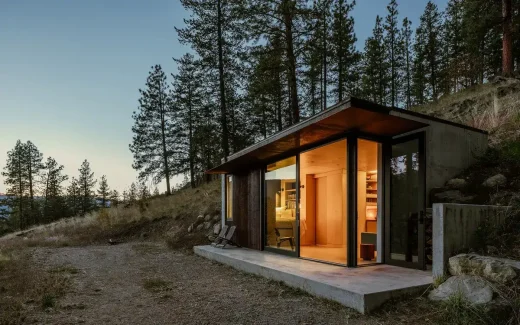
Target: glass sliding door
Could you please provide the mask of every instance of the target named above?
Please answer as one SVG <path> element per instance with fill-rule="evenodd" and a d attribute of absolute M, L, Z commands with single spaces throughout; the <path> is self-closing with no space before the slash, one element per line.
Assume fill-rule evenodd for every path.
<path fill-rule="evenodd" d="M 346 155 L 347 144 L 346 140 L 342 140 L 307 151 L 300 154 L 300 168 L 299 172 L 300 188 L 300 257 L 345 265 L 347 264 L 347 214 L 346 189 L 347 185 L 346 168 L 347 164 Z"/>
<path fill-rule="evenodd" d="M 424 137 L 422 133 L 416 136 L 401 139 L 391 144 L 387 159 L 387 177 L 389 193 L 389 202 L 386 202 L 386 232 L 386 262 L 390 264 L 425 269 L 425 241 L 424 236 L 425 230 L 424 223 L 425 201 L 425 175 L 424 152 Z"/>
<path fill-rule="evenodd" d="M 265 174 L 265 216 L 266 220 L 265 231 L 265 248 L 278 250 L 284 253 L 297 256 L 297 174 L 296 157 L 290 157 L 267 166 Z"/>

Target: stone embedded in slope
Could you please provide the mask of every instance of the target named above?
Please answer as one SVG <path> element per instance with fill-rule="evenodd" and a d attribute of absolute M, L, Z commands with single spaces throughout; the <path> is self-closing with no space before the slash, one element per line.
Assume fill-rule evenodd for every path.
<path fill-rule="evenodd" d="M 500 174 L 497 174 L 497 175 L 490 177 L 484 181 L 482 185 L 489 188 L 493 188 L 504 185 L 507 181 L 507 179 L 504 175 Z"/>
<path fill-rule="evenodd" d="M 221 229 L 221 225 L 220 223 L 216 223 L 213 227 L 213 234 L 218 235 L 220 233 Z"/>
<path fill-rule="evenodd" d="M 465 187 L 467 183 L 465 179 L 458 178 L 454 178 L 454 179 L 449 180 L 446 184 L 447 187 L 455 189 L 460 189 Z"/>
<path fill-rule="evenodd" d="M 431 291 L 429 295 L 429 300 L 444 301 L 455 295 L 461 294 L 460 295 L 469 302 L 473 304 L 484 304 L 490 302 L 493 298 L 493 291 L 489 283 L 482 278 L 477 276 L 463 275 L 455 276 L 449 278 L 437 288 Z"/>
<path fill-rule="evenodd" d="M 509 260 L 473 254 L 460 254 L 449 258 L 449 270 L 452 275 L 476 275 L 481 276 L 491 281 L 502 283 L 506 283 L 516 278 L 518 272 L 520 274 L 520 262 Z"/>

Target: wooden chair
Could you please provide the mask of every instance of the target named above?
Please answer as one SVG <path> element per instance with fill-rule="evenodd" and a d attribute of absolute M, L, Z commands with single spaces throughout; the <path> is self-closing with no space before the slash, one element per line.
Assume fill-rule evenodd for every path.
<path fill-rule="evenodd" d="M 276 228 L 275 227 L 275 232 L 277 237 L 276 242 L 277 240 L 277 248 L 280 248 L 281 244 L 286 241 L 289 241 L 290 247 L 291 245 L 291 250 L 294 250 L 294 237 L 286 236 L 287 237 L 282 237 L 278 229 Z"/>
<path fill-rule="evenodd" d="M 218 243 L 216 246 L 216 247 L 223 248 L 227 245 L 233 245 L 238 247 L 242 247 L 241 246 L 232 240 L 234 233 L 236 229 L 236 226 L 231 226 L 227 234 L 222 240 L 219 245 Z"/>
<path fill-rule="evenodd" d="M 208 236 L 208 238 L 211 242 L 211 246 L 215 246 L 221 243 L 221 242 L 225 237 L 228 230 L 228 226 L 226 225 L 224 225 L 218 235 L 213 234 Z"/>

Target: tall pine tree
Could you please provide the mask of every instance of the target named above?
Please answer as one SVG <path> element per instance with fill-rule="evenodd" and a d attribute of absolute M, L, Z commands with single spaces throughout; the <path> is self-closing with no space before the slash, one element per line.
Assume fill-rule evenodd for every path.
<path fill-rule="evenodd" d="M 94 174 L 91 170 L 89 162 L 85 159 L 79 170 L 79 176 L 77 184 L 79 189 L 79 193 L 80 213 L 84 215 L 89 212 L 96 208 L 95 199 L 95 195 L 94 193 L 96 181 L 94 177 Z"/>
<path fill-rule="evenodd" d="M 155 65 L 147 78 L 146 87 L 144 90 L 139 90 L 141 95 L 139 103 L 138 111 L 133 113 L 134 125 L 132 128 L 134 134 L 132 144 L 130 144 L 130 150 L 133 154 L 134 158 L 133 168 L 139 171 L 139 178 L 144 179 L 151 177 L 155 183 L 159 183 L 165 178 L 167 187 L 167 195 L 171 194 L 170 180 L 172 175 L 171 168 L 177 155 L 177 141 L 178 133 L 172 108 L 171 97 L 169 93 L 169 88 L 165 74 L 160 65 Z"/>

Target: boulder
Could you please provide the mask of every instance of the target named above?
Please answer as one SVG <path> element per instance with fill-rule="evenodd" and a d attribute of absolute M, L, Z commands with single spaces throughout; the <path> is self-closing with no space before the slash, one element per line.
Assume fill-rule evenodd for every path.
<path fill-rule="evenodd" d="M 457 178 L 456 178 L 449 180 L 446 184 L 447 187 L 454 189 L 460 189 L 465 187 L 467 183 L 465 179 Z"/>
<path fill-rule="evenodd" d="M 194 224 L 191 224 L 188 228 L 188 233 L 189 233 L 193 232 L 194 226 Z"/>
<path fill-rule="evenodd" d="M 213 230 L 213 234 L 218 235 L 220 233 L 221 229 L 221 227 L 222 227 L 220 223 L 216 223 L 215 225 L 214 223 Z"/>
<path fill-rule="evenodd" d="M 209 214 L 205 216 L 204 221 L 209 222 L 211 220 L 212 220 L 211 214 L 210 216 Z"/>
<path fill-rule="evenodd" d="M 520 274 L 520 262 L 504 259 L 473 254 L 460 254 L 449 258 L 449 270 L 452 275 L 476 275 L 481 276 L 491 281 L 502 283 L 506 283 L 516 278 L 517 277 L 517 273 Z"/>
<path fill-rule="evenodd" d="M 477 276 L 463 275 L 455 276 L 449 278 L 437 288 L 431 291 L 429 295 L 429 300 L 442 301 L 448 300 L 452 296 L 460 294 L 461 296 L 472 304 L 484 304 L 490 302 L 493 298 L 493 291 L 489 283 L 482 278 Z"/>
<path fill-rule="evenodd" d="M 497 175 L 490 177 L 484 181 L 482 185 L 489 188 L 493 188 L 504 185 L 507 181 L 507 179 L 504 175 L 500 174 L 497 174 Z"/>
<path fill-rule="evenodd" d="M 203 215 L 199 215 L 196 219 L 195 221 L 195 225 L 198 225 L 202 223 L 203 221 L 204 223 L 204 217 Z"/>
<path fill-rule="evenodd" d="M 196 230 L 197 231 L 201 231 L 203 229 L 204 225 L 205 224 L 200 223 L 202 224 L 197 225 Z"/>
<path fill-rule="evenodd" d="M 208 222 L 204 222 L 203 225 L 204 227 L 203 228 L 207 230 L 208 229 L 210 229 L 213 225 L 214 224 L 210 221 L 206 221 Z"/>
<path fill-rule="evenodd" d="M 472 200 L 475 198 L 472 196 L 464 196 L 460 190 L 449 190 L 438 193 L 435 194 L 435 198 L 438 199 L 443 202 L 467 202 Z"/>

